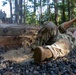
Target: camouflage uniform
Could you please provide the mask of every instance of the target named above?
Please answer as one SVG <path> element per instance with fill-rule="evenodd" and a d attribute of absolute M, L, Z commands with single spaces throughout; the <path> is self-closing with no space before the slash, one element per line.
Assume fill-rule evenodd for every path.
<path fill-rule="evenodd" d="M 53 56 L 55 59 L 59 57 L 62 57 L 68 54 L 72 49 L 76 47 L 76 38 L 74 37 L 73 36 L 70 32 L 65 33 L 67 34 L 64 33 L 64 34 L 59 33 L 57 37 L 57 41 L 51 45 L 46 45 L 45 47 L 50 49 L 53 55 Z M 64 49 L 63 47 L 64 45 Z"/>
<path fill-rule="evenodd" d="M 67 31 L 62 27 L 61 26 L 57 28 L 55 24 L 51 22 L 47 23 L 49 24 L 45 23 L 46 26 L 45 26 L 41 29 L 40 30 L 38 33 L 38 36 L 34 44 L 36 46 L 34 47 L 39 46 L 45 46 L 45 47 L 50 49 L 52 53 L 54 58 L 61 57 L 62 57 L 69 53 L 72 47 L 72 50 L 76 45 L 76 38 L 72 36 L 74 35 L 70 32 L 68 31 Z M 64 44 L 68 45 L 68 47 L 66 46 L 65 45 L 66 50 L 62 48 L 61 44 L 64 46 Z M 64 43 L 61 43 L 62 41 Z M 51 23 L 51 27 L 50 25 Z M 67 44 L 71 44 L 69 45 Z"/>
<path fill-rule="evenodd" d="M 36 39 L 34 43 L 35 45 L 37 45 L 37 46 L 50 45 L 56 42 L 56 41 L 58 41 L 59 39 L 65 38 L 68 39 L 70 42 L 73 45 L 75 46 L 73 43 L 75 43 L 75 39 L 76 39 L 76 37 L 73 36 L 73 34 L 71 32 L 64 29 L 63 27 L 61 27 L 61 26 L 57 27 L 55 24 L 51 22 L 51 26 L 49 25 L 50 24 L 50 22 L 47 24 L 47 22 L 44 24 L 44 27 L 40 29 L 39 31 Z M 47 24 L 47 25 L 46 24 Z M 52 26 L 53 25 L 53 26 Z M 48 28 L 49 27 L 49 28 Z"/>
<path fill-rule="evenodd" d="M 40 46 L 46 45 L 50 45 L 54 43 L 55 41 L 56 43 L 58 32 L 58 30 L 55 24 L 51 22 L 51 27 L 50 25 L 50 21 L 46 27 L 47 21 L 45 24 L 44 22 L 44 27 L 42 27 L 39 31 L 37 35 L 37 37 L 33 45 Z M 48 29 L 48 27 L 49 27 L 49 28 Z M 51 41 L 51 42 L 50 43 L 50 41 Z"/>

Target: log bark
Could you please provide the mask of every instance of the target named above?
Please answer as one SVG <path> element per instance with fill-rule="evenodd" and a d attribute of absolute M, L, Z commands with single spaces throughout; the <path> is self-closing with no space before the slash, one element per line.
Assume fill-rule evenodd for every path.
<path fill-rule="evenodd" d="M 37 35 L 35 34 L 35 31 L 38 31 L 39 29 L 38 27 L 29 27 L 29 26 L 24 26 L 24 25 L 13 25 L 13 24 L 0 24 L 0 46 L 12 46 L 13 47 L 13 46 L 19 46 L 22 45 L 22 43 L 28 41 L 30 43 L 32 42 L 32 38 L 34 38 L 35 35 Z M 26 37 L 28 35 L 29 37 Z M 29 38 L 29 37 L 31 37 Z M 31 39 L 30 39 L 31 38 Z"/>
<path fill-rule="evenodd" d="M 33 30 L 39 31 L 38 30 L 41 28 L 37 27 L 32 27 L 24 25 L 19 25 L 7 24 L 1 24 L 0 27 L 0 36 L 16 36 L 24 34 L 28 31 Z"/>
<path fill-rule="evenodd" d="M 25 33 L 26 32 L 26 28 L 21 27 L 23 28 L 15 27 L 4 27 L 6 28 L 1 27 L 0 30 L 0 36 L 17 36 Z"/>
<path fill-rule="evenodd" d="M 22 44 L 22 42 L 21 38 L 20 38 L 16 36 L 0 36 L 0 46 L 13 46 L 11 47 L 16 46 L 18 46 Z"/>

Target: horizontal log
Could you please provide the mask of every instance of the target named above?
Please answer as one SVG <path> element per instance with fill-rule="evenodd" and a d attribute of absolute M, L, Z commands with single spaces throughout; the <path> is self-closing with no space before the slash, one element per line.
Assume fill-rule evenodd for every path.
<path fill-rule="evenodd" d="M 11 47 L 16 46 L 18 46 L 22 44 L 22 42 L 21 38 L 20 38 L 16 36 L 0 36 L 0 46 L 13 46 Z"/>
<path fill-rule="evenodd" d="M 26 29 L 24 28 L 12 28 L 8 27 L 6 28 L 0 28 L 0 36 L 17 36 L 25 33 L 26 31 Z"/>
<path fill-rule="evenodd" d="M 21 25 L 17 25 L 5 24 L 1 24 L 0 27 L 0 36 L 16 36 L 24 34 L 28 31 L 33 30 L 37 30 L 37 32 L 40 28 L 39 27 L 31 26 Z"/>
<path fill-rule="evenodd" d="M 35 40 L 36 36 L 25 35 L 23 36 L 0 36 L 0 46 L 5 46 L 12 47 L 16 46 L 14 47 L 18 46 L 22 46 L 27 47 L 25 46 L 30 46 L 31 43 Z"/>
<path fill-rule="evenodd" d="M 33 39 L 35 39 L 34 35 L 35 37 L 36 35 L 35 31 L 37 31 L 39 30 L 39 27 L 33 27 L 32 25 L 32 27 L 21 25 L 17 26 L 19 25 L 14 26 L 16 25 L 12 25 L 2 24 L 0 26 L 0 46 L 13 46 L 11 47 L 15 46 L 24 45 L 24 46 L 28 43 L 26 42 L 31 43 Z M 28 37 L 27 38 L 27 36 L 28 36 Z"/>

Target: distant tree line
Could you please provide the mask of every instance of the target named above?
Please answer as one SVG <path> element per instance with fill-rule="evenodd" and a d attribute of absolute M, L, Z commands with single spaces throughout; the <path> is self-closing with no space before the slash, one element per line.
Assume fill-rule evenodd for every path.
<path fill-rule="evenodd" d="M 4 3 L 8 1 L 10 5 L 10 9 L 11 19 L 11 24 L 12 22 L 13 15 L 16 16 L 15 17 L 15 21 L 13 22 L 18 23 L 33 24 L 41 24 L 45 21 L 52 21 L 57 25 L 58 25 L 63 22 L 67 21 L 75 17 L 76 17 L 76 0 L 52 0 L 52 2 L 49 1 L 51 0 L 5 0 Z M 14 8 L 15 11 L 14 14 L 13 14 L 12 15 L 12 11 L 13 7 L 12 9 L 12 4 L 13 2 L 15 7 Z M 44 8 L 44 13 L 43 11 Z M 30 3 L 32 4 L 29 4 Z M 31 11 L 32 10 L 34 11 Z"/>

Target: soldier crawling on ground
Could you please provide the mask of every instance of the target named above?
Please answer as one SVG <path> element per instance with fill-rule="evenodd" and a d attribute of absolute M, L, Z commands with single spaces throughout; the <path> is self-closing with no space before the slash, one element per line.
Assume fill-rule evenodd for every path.
<path fill-rule="evenodd" d="M 67 22 L 62 23 L 58 28 L 53 22 L 46 22 L 44 23 L 44 27 L 39 30 L 36 40 L 33 44 L 32 46 L 33 46 L 34 55 L 33 55 L 35 62 L 40 62 L 49 58 L 55 58 L 55 59 L 59 57 L 62 57 L 68 54 L 76 45 L 76 37 L 74 37 L 74 36 L 70 30 L 71 29 L 67 29 L 75 22 L 76 22 L 76 18 L 73 19 Z"/>

